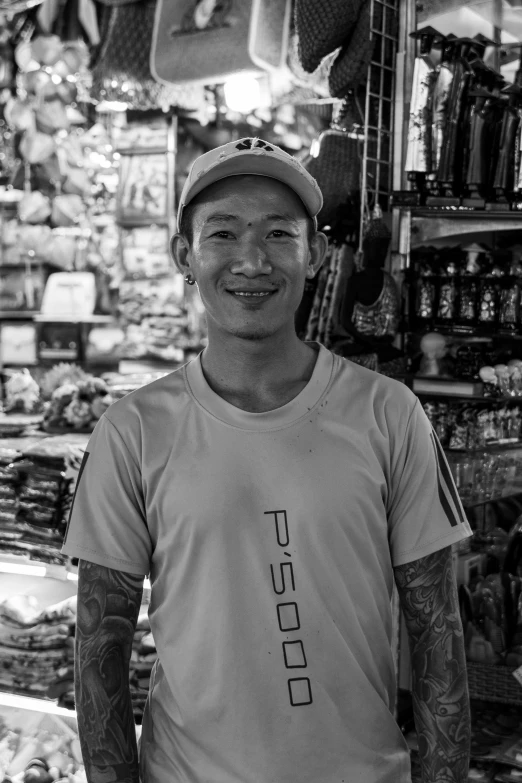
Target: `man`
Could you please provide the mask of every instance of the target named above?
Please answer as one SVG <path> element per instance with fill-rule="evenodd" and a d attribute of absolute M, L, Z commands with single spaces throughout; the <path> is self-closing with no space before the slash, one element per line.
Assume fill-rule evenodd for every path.
<path fill-rule="evenodd" d="M 467 781 L 470 728 L 464 647 L 450 547 L 471 534 L 441 447 L 415 395 L 403 384 L 338 357 L 319 344 L 299 341 L 293 323 L 307 277 L 316 275 L 327 253 L 327 240 L 315 223 L 323 199 L 316 183 L 293 157 L 259 139 L 242 139 L 207 153 L 196 159 L 182 193 L 171 253 L 188 283 L 196 282 L 207 314 L 208 344 L 198 357 L 180 369 L 116 402 L 103 416 L 88 444 L 63 552 L 80 558 L 76 652 L 76 697 L 81 744 L 89 783 L 139 781 L 146 783 L 406 783 L 411 780 L 408 748 L 393 715 L 396 685 L 391 640 L 393 583 L 397 584 L 411 641 L 415 716 L 425 783 Z M 150 622 L 158 653 L 143 721 L 139 763 L 128 684 L 128 664 L 145 575 L 151 574 Z"/>

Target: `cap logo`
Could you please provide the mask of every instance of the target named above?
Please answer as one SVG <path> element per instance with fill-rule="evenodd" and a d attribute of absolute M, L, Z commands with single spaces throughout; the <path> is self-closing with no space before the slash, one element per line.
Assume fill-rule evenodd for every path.
<path fill-rule="evenodd" d="M 236 149 L 240 150 L 244 150 L 256 148 L 261 148 L 269 152 L 274 151 L 273 148 L 260 139 L 252 138 L 254 139 L 243 139 L 240 143 L 236 144 Z"/>

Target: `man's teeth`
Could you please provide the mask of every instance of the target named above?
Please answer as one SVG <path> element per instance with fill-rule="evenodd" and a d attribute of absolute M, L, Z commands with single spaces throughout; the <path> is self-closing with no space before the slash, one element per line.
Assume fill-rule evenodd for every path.
<path fill-rule="evenodd" d="M 266 296 L 273 292 L 240 292 L 236 291 L 232 293 L 236 294 L 234 295 L 245 296 Z"/>

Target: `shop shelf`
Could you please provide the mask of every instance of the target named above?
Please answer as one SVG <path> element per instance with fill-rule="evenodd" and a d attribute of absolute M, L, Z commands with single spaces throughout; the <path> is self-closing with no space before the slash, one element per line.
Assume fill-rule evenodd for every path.
<path fill-rule="evenodd" d="M 61 565 L 49 564 L 13 555 L 4 555 L 0 554 L 0 575 L 3 573 L 20 574 L 21 575 L 26 574 L 31 576 L 69 581 L 77 581 L 78 577 L 78 568 L 70 563 L 66 565 Z M 150 579 L 144 578 L 144 601 L 150 591 Z"/>
<path fill-rule="evenodd" d="M 411 212 L 411 249 L 424 246 L 443 237 L 449 239 L 456 236 L 501 231 L 519 231 L 522 225 L 522 213 L 510 211 L 496 211 L 476 210 L 457 208 L 431 209 L 413 208 Z"/>
<path fill-rule="evenodd" d="M 63 565 L 49 564 L 13 555 L 4 555 L 0 554 L 0 573 L 26 574 L 31 576 L 42 577 L 61 580 L 66 580 L 77 581 L 77 568 L 71 565 Z"/>
<path fill-rule="evenodd" d="M 0 707 L 4 707 L 27 710 L 34 712 L 45 713 L 70 718 L 76 718 L 76 711 L 58 706 L 54 701 L 19 695 L 11 693 L 0 691 Z"/>

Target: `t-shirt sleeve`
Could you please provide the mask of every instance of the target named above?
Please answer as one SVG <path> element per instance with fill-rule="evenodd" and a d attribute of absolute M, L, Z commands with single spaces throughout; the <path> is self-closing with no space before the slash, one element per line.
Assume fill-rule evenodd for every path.
<path fill-rule="evenodd" d="M 420 402 L 416 400 L 404 434 L 404 439 L 398 446 L 396 454 L 392 455 L 391 480 L 388 508 L 388 534 L 393 567 L 402 565 L 433 553 L 472 535 L 470 527 L 441 444 Z M 396 433 L 396 440 L 400 442 L 402 433 Z"/>
<path fill-rule="evenodd" d="M 90 439 L 80 468 L 62 552 L 69 556 L 93 562 L 99 565 L 144 576 L 149 575 L 152 547 L 147 525 L 141 481 L 141 473 L 138 465 L 115 425 L 104 415 L 99 421 Z"/>

